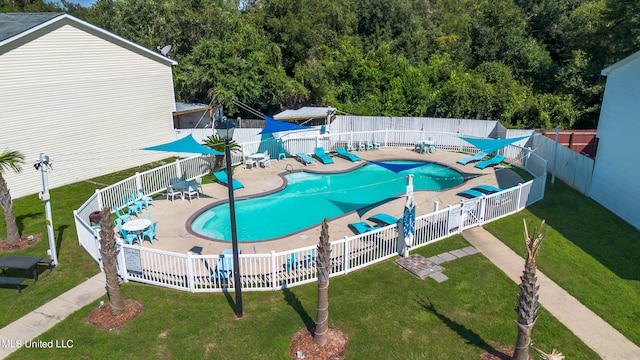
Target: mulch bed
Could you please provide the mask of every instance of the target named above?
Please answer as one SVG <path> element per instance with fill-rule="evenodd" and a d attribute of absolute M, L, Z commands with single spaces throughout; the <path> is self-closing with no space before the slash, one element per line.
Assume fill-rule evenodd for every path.
<path fill-rule="evenodd" d="M 315 344 L 312 333 L 308 329 L 304 328 L 293 335 L 289 351 L 290 359 L 297 359 L 302 358 L 297 355 L 299 350 L 303 355 L 305 360 L 340 360 L 344 358 L 346 354 L 348 339 L 347 335 L 338 329 L 333 327 L 329 327 L 328 334 L 328 340 L 326 346 L 320 347 Z"/>
<path fill-rule="evenodd" d="M 492 349 L 481 356 L 481 360 L 511 360 L 514 353 L 514 348 L 501 348 L 499 349 Z M 535 358 L 531 355 L 529 355 L 529 360 L 535 360 Z"/>
<path fill-rule="evenodd" d="M 125 299 L 125 310 L 123 313 L 116 316 L 111 315 L 111 308 L 108 302 L 104 304 L 104 306 L 97 308 L 90 313 L 85 320 L 86 322 L 104 330 L 116 331 L 121 329 L 123 325 L 126 321 L 136 317 L 142 312 L 143 306 L 142 304 L 135 300 L 129 299 Z"/>
<path fill-rule="evenodd" d="M 4 239 L 0 241 L 0 253 L 4 253 L 13 252 L 27 248 L 32 246 L 36 244 L 40 241 L 40 237 L 36 235 L 27 234 L 23 234 L 20 241 L 15 244 L 8 244 Z"/>

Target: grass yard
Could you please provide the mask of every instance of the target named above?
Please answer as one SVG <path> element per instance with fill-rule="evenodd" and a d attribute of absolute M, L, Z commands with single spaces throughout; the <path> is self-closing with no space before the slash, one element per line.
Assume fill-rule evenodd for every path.
<path fill-rule="evenodd" d="M 514 322 L 518 287 L 479 253 L 444 264 L 449 280 L 439 284 L 431 279 L 421 280 L 402 269 L 390 260 L 365 269 L 330 279 L 330 323 L 340 328 L 349 336 L 347 359 L 478 359 L 483 352 L 496 348 L 514 346 L 517 331 Z M 298 329 L 313 325 L 316 313 L 316 284 L 310 284 L 277 292 L 243 292 L 244 318 L 236 321 L 233 311 L 233 294 L 194 294 L 133 283 L 122 285 L 124 298 L 135 299 L 144 305 L 144 311 L 119 331 L 104 331 L 85 323 L 84 319 L 98 303 L 78 311 L 39 338 L 45 342 L 52 339 L 73 340 L 73 349 L 19 349 L 10 359 L 55 358 L 144 358 L 287 359 L 291 337 Z M 533 335 L 536 345 L 544 349 L 559 348 L 568 358 L 595 359 L 599 357 L 542 308 Z M 469 245 L 460 235 L 416 251 L 427 257 Z"/>
<path fill-rule="evenodd" d="M 637 270 L 640 263 L 640 232 L 594 201 L 582 195 L 559 180 L 553 186 L 548 182 L 544 200 L 539 202 L 517 214 L 485 225 L 485 228 L 518 253 L 523 255 L 522 226 L 523 218 L 532 224 L 539 224 L 544 219 L 551 229 L 543 245 L 537 260 L 539 270 L 544 273 L 633 342 L 640 346 L 640 278 L 640 274 Z"/>

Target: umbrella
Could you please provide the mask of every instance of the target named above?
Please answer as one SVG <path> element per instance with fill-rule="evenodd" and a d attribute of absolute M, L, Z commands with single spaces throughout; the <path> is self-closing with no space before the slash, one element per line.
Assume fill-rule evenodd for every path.
<path fill-rule="evenodd" d="M 143 148 L 140 150 L 164 151 L 168 152 L 185 153 L 207 154 L 216 155 L 224 155 L 224 153 L 219 151 L 214 150 L 197 142 L 190 133 L 189 135 L 180 139 L 167 143 L 155 146 Z"/>
<path fill-rule="evenodd" d="M 402 251 L 402 257 L 408 257 L 409 253 L 409 248 L 412 246 L 415 232 L 415 228 L 416 206 L 413 196 L 413 175 L 411 174 L 407 176 L 407 199 L 404 210 L 403 215 L 402 223 L 403 227 L 404 245 Z"/>
<path fill-rule="evenodd" d="M 308 130 L 312 127 L 281 121 L 276 120 L 269 116 L 264 115 L 266 122 L 265 128 L 260 131 L 259 134 L 269 134 L 279 132 L 298 130 Z"/>

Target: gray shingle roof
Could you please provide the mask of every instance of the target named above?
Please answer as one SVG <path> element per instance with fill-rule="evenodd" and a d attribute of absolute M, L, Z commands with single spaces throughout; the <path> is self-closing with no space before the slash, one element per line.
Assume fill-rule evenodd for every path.
<path fill-rule="evenodd" d="M 64 13 L 0 13 L 0 42 L 10 38 L 48 21 L 56 17 L 64 15 Z"/>

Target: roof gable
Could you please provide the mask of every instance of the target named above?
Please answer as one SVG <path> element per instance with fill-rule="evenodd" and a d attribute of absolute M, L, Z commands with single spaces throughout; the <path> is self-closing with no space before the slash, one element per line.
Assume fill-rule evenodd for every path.
<path fill-rule="evenodd" d="M 628 56 L 621 60 L 606 68 L 601 71 L 601 75 L 606 76 L 630 63 L 640 59 L 640 51 L 638 51 Z"/>
<path fill-rule="evenodd" d="M 178 64 L 171 59 L 103 29 L 64 13 L 6 13 L 0 15 L 0 56 L 3 53 L 65 25 L 70 25 L 141 55 L 170 66 Z"/>

